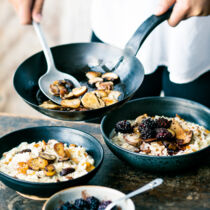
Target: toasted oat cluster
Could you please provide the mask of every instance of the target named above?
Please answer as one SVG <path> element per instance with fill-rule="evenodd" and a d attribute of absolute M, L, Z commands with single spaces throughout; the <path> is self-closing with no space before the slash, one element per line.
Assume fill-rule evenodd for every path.
<path fill-rule="evenodd" d="M 146 114 L 138 116 L 135 120 L 127 120 L 119 121 L 115 126 L 115 131 L 112 140 L 114 143 L 126 149 L 139 153 L 158 156 L 162 156 L 177 155 L 185 154 L 197 151 L 201 149 L 210 145 L 210 132 L 203 127 L 198 125 L 194 123 L 189 122 L 182 119 L 177 115 L 173 118 L 162 116 L 156 116 L 152 117 Z"/>
<path fill-rule="evenodd" d="M 39 106 L 43 108 L 68 111 L 83 111 L 100 108 L 111 105 L 119 101 L 119 97 L 122 93 L 120 91 L 114 90 L 114 86 L 119 80 L 119 76 L 113 72 L 103 73 L 92 71 L 86 72 L 87 82 L 91 89 L 95 90 L 89 90 L 88 86 L 83 86 L 75 88 L 73 84 L 68 79 L 54 81 L 50 86 L 49 91 L 52 95 L 60 97 L 62 99 L 61 106 L 56 104 L 51 101 L 45 101 Z"/>
<path fill-rule="evenodd" d="M 77 178 L 88 173 L 90 171 L 94 169 L 94 160 L 86 151 L 83 147 L 72 144 L 68 146 L 56 140 L 50 140 L 46 143 L 43 139 L 42 141 L 30 143 L 24 142 L 17 147 L 9 151 L 4 153 L 2 158 L 0 160 L 0 171 L 13 177 L 18 179 L 35 182 L 56 182 L 65 181 Z"/>

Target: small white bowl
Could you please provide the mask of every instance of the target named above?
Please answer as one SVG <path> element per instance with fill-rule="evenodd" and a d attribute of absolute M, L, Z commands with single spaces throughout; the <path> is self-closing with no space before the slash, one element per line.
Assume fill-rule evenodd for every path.
<path fill-rule="evenodd" d="M 100 200 L 100 201 L 104 200 L 108 200 L 113 201 L 118 199 L 125 195 L 125 194 L 117 190 L 111 188 L 100 186 L 91 185 L 88 185 L 84 186 L 80 186 L 68 188 L 57 193 L 52 196 L 47 200 L 43 206 L 42 210 L 53 210 L 58 207 L 59 207 L 61 202 L 65 202 L 70 201 L 68 202 L 73 202 L 77 199 L 82 197 L 82 192 L 84 192 L 89 196 L 94 196 Z M 130 199 L 127 200 L 123 201 L 118 205 L 121 209 L 122 210 L 135 210 L 134 202 Z"/>

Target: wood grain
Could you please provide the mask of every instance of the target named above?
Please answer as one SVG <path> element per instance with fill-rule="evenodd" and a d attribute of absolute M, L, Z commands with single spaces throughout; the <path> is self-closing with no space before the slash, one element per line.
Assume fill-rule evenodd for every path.
<path fill-rule="evenodd" d="M 145 210 L 154 209 L 168 209 L 172 210 L 185 209 L 190 209 L 194 210 L 201 209 L 209 209 L 210 205 L 210 162 L 208 162 L 199 168 L 194 168 L 190 171 L 179 174 L 175 173 L 169 174 L 156 174 L 148 173 L 132 168 L 131 167 L 114 156 L 105 145 L 100 132 L 100 128 L 98 124 L 93 124 L 81 122 L 76 123 L 74 122 L 66 122 L 55 120 L 45 120 L 37 118 L 29 118 L 12 115 L 0 114 L 0 136 L 15 130 L 22 128 L 36 126 L 49 125 L 68 126 L 74 128 L 76 128 L 89 133 L 93 135 L 101 141 L 105 150 L 105 158 L 101 168 L 94 178 L 87 184 L 100 185 L 111 187 L 119 190 L 125 193 L 127 193 L 141 186 L 158 177 L 165 179 L 163 185 L 153 190 L 133 198 L 137 210 L 141 209 Z M 22 197 L 13 190 L 7 187 L 0 182 L 0 209 L 14 209 L 29 210 L 33 209 L 40 210 L 44 202 L 30 200 Z"/>

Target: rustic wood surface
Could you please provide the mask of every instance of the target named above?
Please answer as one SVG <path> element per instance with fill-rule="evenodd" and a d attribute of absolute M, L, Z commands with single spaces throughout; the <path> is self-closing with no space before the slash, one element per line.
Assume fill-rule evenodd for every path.
<path fill-rule="evenodd" d="M 101 168 L 94 178 L 86 184 L 101 185 L 111 187 L 119 190 L 125 193 L 127 193 L 147 183 L 155 178 L 160 177 L 164 179 L 164 183 L 160 187 L 133 198 L 137 210 L 140 209 L 168 209 L 172 210 L 181 209 L 191 209 L 195 210 L 200 209 L 210 209 L 210 166 L 209 162 L 197 169 L 195 168 L 190 171 L 180 174 L 175 173 L 171 174 L 164 174 L 160 175 L 145 172 L 132 168 L 125 163 L 121 161 L 112 154 L 106 146 L 100 134 L 100 129 L 98 124 L 94 124 L 79 122 L 66 122 L 54 120 L 47 120 L 36 118 L 31 118 L 5 114 L 1 113 L 0 116 L 0 136 L 15 130 L 27 127 L 47 125 L 70 126 L 68 127 L 76 128 L 91 134 L 101 141 L 105 150 L 105 158 Z M 29 210 L 33 209 L 40 210 L 44 202 L 40 201 L 36 201 L 24 198 L 19 195 L 13 190 L 7 187 L 0 182 L 0 209 L 19 210 Z"/>

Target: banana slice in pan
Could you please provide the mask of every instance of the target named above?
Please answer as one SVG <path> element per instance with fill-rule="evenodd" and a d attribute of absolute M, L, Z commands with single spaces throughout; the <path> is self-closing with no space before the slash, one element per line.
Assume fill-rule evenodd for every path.
<path fill-rule="evenodd" d="M 97 95 L 92 92 L 89 92 L 87 93 L 83 96 L 81 100 L 83 105 L 85 108 L 96 109 L 101 108 L 105 106 L 105 102 L 98 97 L 97 96 Z"/>

